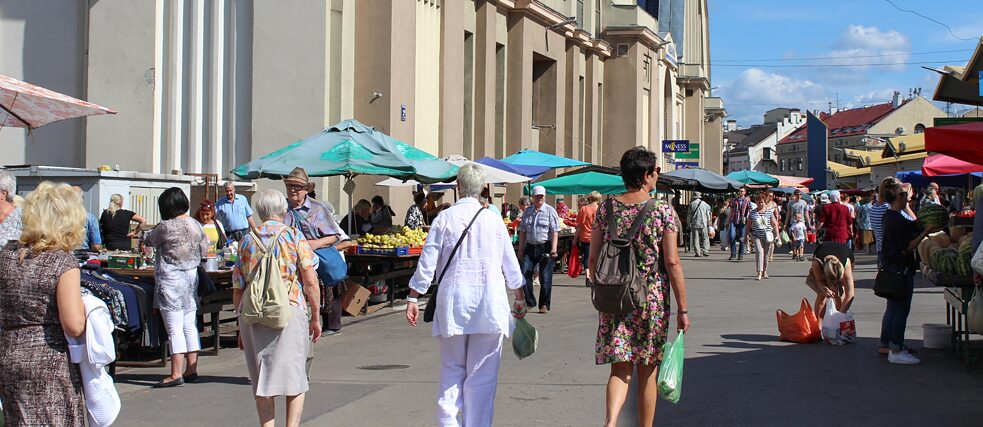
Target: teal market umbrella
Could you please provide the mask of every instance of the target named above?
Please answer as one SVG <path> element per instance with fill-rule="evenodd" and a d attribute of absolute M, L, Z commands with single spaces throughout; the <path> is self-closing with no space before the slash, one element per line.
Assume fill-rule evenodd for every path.
<path fill-rule="evenodd" d="M 458 167 L 352 119 L 343 121 L 328 128 L 316 135 L 300 140 L 253 161 L 238 166 L 232 172 L 241 178 L 248 179 L 266 178 L 281 179 L 296 167 L 303 167 L 309 176 L 318 177 L 343 175 L 349 177 L 360 175 L 377 175 L 428 183 L 446 182 L 456 179 Z"/>
<path fill-rule="evenodd" d="M 749 170 L 743 170 L 729 173 L 726 177 L 739 182 L 749 185 L 756 185 L 777 186 L 779 183 L 779 179 L 759 171 Z"/>
<path fill-rule="evenodd" d="M 591 164 L 589 163 L 528 149 L 524 149 L 514 154 L 501 159 L 502 162 L 510 163 L 515 165 L 532 166 L 545 166 L 552 169 L 583 166 L 587 166 Z"/>
<path fill-rule="evenodd" d="M 538 182 L 534 185 L 545 187 L 547 195 L 560 195 L 585 194 L 595 191 L 605 195 L 614 194 L 620 194 L 627 191 L 621 176 L 606 174 L 598 172 L 587 172 L 578 174 L 560 177 Z"/>

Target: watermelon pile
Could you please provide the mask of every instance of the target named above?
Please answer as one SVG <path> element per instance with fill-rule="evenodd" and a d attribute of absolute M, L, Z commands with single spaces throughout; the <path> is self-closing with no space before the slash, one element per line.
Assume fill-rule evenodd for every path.
<path fill-rule="evenodd" d="M 947 209 L 940 205 L 930 204 L 921 208 L 917 213 L 917 220 L 923 229 L 936 229 L 948 226 L 949 216 Z"/>
<path fill-rule="evenodd" d="M 944 232 L 938 232 L 930 235 L 918 244 L 917 251 L 920 259 L 937 271 L 946 275 L 967 276 L 972 274 L 970 262 L 973 255 L 972 246 L 972 234 L 964 234 L 954 241 Z"/>

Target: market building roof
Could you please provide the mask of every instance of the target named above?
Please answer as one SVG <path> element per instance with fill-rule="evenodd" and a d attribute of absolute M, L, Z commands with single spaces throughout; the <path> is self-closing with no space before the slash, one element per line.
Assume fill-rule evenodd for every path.
<path fill-rule="evenodd" d="M 832 139 L 866 134 L 869 129 L 895 110 L 891 102 L 871 106 L 839 111 L 832 114 L 820 113 L 819 118 L 828 126 L 828 137 Z M 777 143 L 781 144 L 807 141 L 807 125 L 803 125 Z"/>
<path fill-rule="evenodd" d="M 831 161 L 827 161 L 827 168 L 833 172 L 836 177 L 843 178 L 864 175 L 870 173 L 871 169 L 870 167 L 857 168 L 855 167 Z"/>
<path fill-rule="evenodd" d="M 941 74 L 933 96 L 933 100 L 961 104 L 983 106 L 983 98 L 979 91 L 979 74 L 983 69 L 983 39 L 977 45 L 973 55 L 965 66 L 947 65 L 940 69 L 929 69 Z"/>

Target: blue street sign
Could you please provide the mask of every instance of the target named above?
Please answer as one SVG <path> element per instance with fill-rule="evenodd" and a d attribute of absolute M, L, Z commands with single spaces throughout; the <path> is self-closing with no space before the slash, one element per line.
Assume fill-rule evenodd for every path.
<path fill-rule="evenodd" d="M 690 148 L 689 147 L 689 140 L 662 140 L 662 153 L 681 152 L 688 152 Z"/>
<path fill-rule="evenodd" d="M 693 168 L 698 168 L 699 166 L 699 162 L 684 162 L 676 161 L 675 164 L 676 169 Z"/>

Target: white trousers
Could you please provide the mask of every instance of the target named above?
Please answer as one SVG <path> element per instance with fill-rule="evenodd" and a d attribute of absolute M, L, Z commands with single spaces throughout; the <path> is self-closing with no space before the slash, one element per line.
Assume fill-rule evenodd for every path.
<path fill-rule="evenodd" d="M 161 313 L 167 333 L 171 354 L 177 354 L 200 351 L 200 345 L 198 329 L 196 323 L 196 311 L 163 311 L 162 309 Z"/>
<path fill-rule="evenodd" d="M 441 357 L 440 386 L 437 405 L 437 422 L 440 427 L 460 426 L 473 427 L 484 427 L 492 425 L 498 373 L 504 336 L 500 334 L 471 334 L 438 338 Z M 460 411 L 463 424 L 457 418 Z"/>

